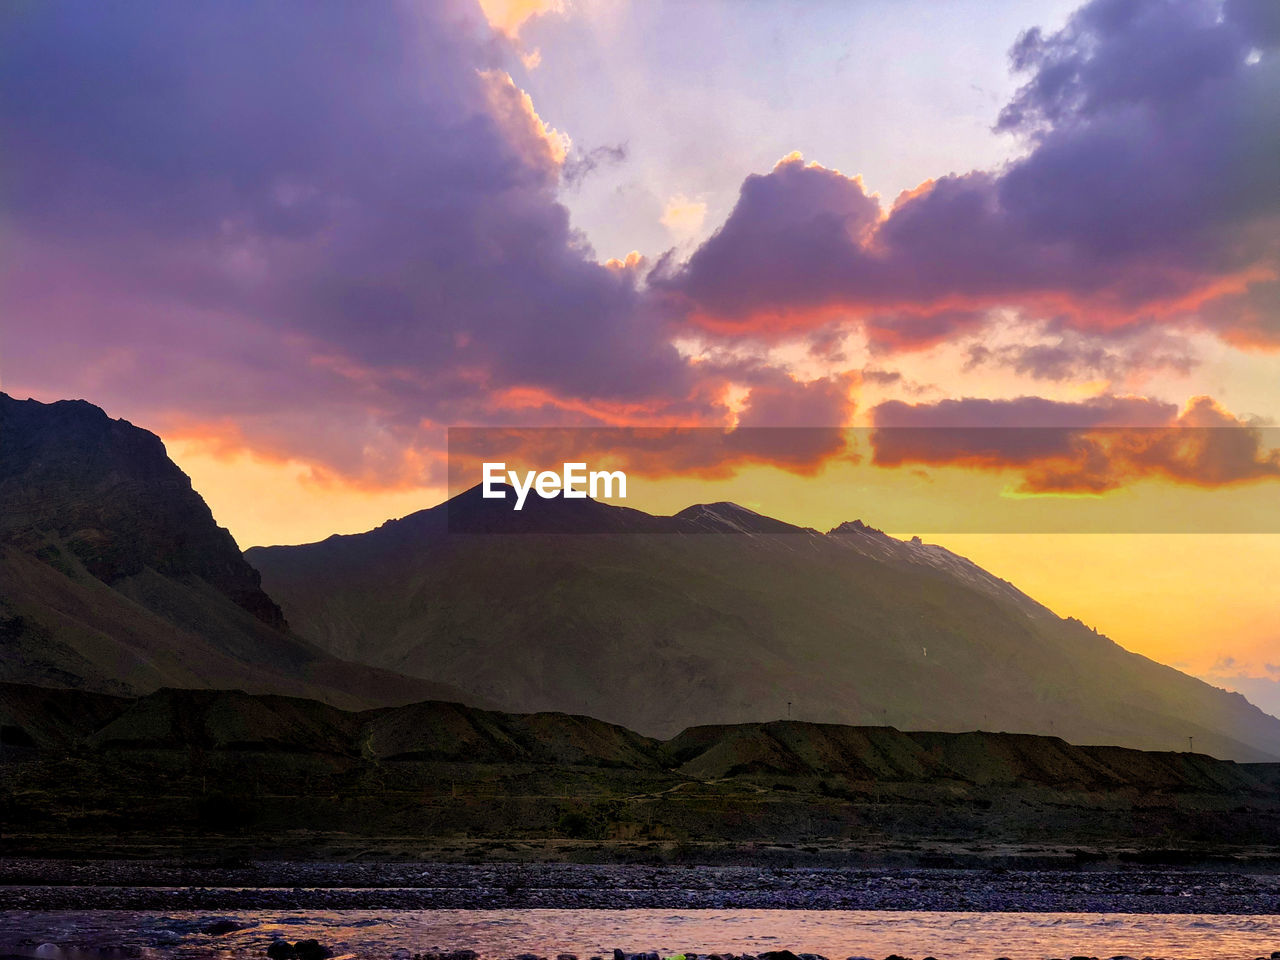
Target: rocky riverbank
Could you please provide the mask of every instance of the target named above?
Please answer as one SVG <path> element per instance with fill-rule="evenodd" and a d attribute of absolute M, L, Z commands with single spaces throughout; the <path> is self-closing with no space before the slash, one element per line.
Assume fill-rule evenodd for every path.
<path fill-rule="evenodd" d="M 218 866 L 195 866 L 175 861 L 110 861 L 0 860 L 0 910 L 232 910 L 493 909 L 758 909 L 1187 914 L 1280 914 L 1280 873 L 1220 870 L 1124 868 L 1064 870 L 1024 870 L 755 868 L 742 866 L 654 867 L 624 865 L 261 862 Z"/>

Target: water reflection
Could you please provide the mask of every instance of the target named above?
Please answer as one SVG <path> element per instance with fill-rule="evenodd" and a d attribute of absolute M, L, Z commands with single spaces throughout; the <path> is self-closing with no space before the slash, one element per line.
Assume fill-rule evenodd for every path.
<path fill-rule="evenodd" d="M 944 960 L 1032 960 L 1079 955 L 1221 960 L 1268 956 L 1280 947 L 1280 916 L 1220 916 L 1121 914 L 937 913 L 872 911 L 714 910 L 528 910 L 496 911 L 433 910 L 425 911 L 341 911 L 308 914 L 252 911 L 230 914 L 105 911 L 0 911 L 0 953 L 54 960 L 107 960 L 111 958 L 190 957 L 261 958 L 272 941 L 315 938 L 342 957 L 387 958 L 421 951 L 468 948 L 493 959 L 527 952 L 554 958 L 558 953 L 609 957 L 615 946 L 628 951 L 751 953 L 783 948 L 833 957 L 935 956 Z M 243 928 L 224 933 L 210 933 L 218 919 L 232 919 Z"/>

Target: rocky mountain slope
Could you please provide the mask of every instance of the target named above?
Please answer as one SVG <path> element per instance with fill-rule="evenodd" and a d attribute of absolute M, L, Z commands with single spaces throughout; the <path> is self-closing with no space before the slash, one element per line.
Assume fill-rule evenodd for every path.
<path fill-rule="evenodd" d="M 0 680 L 31 682 L 121 694 L 153 690 L 161 686 L 228 687 L 316 696 L 349 706 L 404 702 L 431 696 L 456 696 L 458 690 L 368 666 L 343 662 L 294 634 L 227 530 L 217 526 L 206 504 L 166 453 L 160 438 L 81 400 L 47 404 L 0 395 L 0 676 Z"/>
<path fill-rule="evenodd" d="M 591 501 L 531 500 L 519 514 L 502 501 L 483 500 L 478 489 L 364 534 L 332 537 L 316 544 L 251 549 L 247 555 L 297 630 L 337 656 L 445 682 L 510 710 L 581 712 L 664 738 L 693 725 L 793 718 L 811 721 L 950 731 L 1005 730 L 1145 749 L 1181 749 L 1192 736 L 1197 748 L 1228 759 L 1259 760 L 1280 758 L 1280 723 L 1242 698 L 1132 653 L 1077 621 L 1061 618 L 1012 586 L 940 547 L 892 538 L 857 521 L 825 534 L 788 525 L 729 503 L 696 505 L 668 518 Z"/>

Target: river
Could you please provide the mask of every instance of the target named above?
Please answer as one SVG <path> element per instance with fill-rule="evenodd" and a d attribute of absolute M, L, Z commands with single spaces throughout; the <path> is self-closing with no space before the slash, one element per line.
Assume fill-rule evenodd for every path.
<path fill-rule="evenodd" d="M 302 912 L 241 911 L 224 913 L 133 911 L 0 911 L 0 953 L 70 960 L 110 957 L 263 957 L 266 946 L 278 939 L 317 939 L 342 957 L 382 958 L 435 949 L 472 949 L 488 959 L 530 953 L 553 958 L 560 953 L 610 957 L 615 946 L 629 952 L 655 950 L 667 956 L 683 952 L 753 954 L 783 948 L 841 959 L 852 956 L 882 958 L 895 953 L 917 958 L 1034 960 L 1081 955 L 1107 958 L 1118 955 L 1203 960 L 1267 957 L 1280 948 L 1280 916 L 781 910 L 361 910 Z M 230 917 L 246 927 L 220 936 L 202 931 L 218 917 Z"/>

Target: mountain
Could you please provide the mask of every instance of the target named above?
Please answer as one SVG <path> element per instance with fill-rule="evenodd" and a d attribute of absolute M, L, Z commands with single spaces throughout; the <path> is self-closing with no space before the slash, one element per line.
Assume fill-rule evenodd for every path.
<path fill-rule="evenodd" d="M 459 690 L 360 664 L 345 663 L 292 633 L 277 604 L 261 588 L 259 574 L 245 560 L 229 532 L 218 525 L 186 476 L 168 457 L 160 438 L 81 400 L 47 404 L 0 395 L 0 658 L 0 680 L 82 688 L 109 694 L 143 693 L 163 686 L 224 687 L 321 697 L 348 706 L 406 702 L 427 697 L 457 698 Z"/>
<path fill-rule="evenodd" d="M 668 765 L 659 743 L 618 726 L 589 718 L 555 713 L 528 715 L 508 714 L 449 702 L 429 701 L 352 712 L 310 699 L 222 690 L 162 689 L 138 698 L 122 698 L 68 690 L 49 690 L 22 684 L 0 683 L 0 719 L 12 738 L 44 750 L 226 750 L 400 761 L 476 764 L 582 764 L 631 769 L 661 769 Z"/>
<path fill-rule="evenodd" d="M 1004 730 L 1060 736 L 1077 743 L 1112 743 L 1142 749 L 1182 749 L 1192 736 L 1197 750 L 1244 761 L 1280 758 L 1280 722 L 1234 695 L 1126 650 L 1076 620 L 1061 618 L 1011 585 L 939 546 L 894 539 L 856 520 L 824 533 L 795 527 L 728 503 L 696 505 L 668 518 L 591 501 L 531 498 L 519 514 L 474 490 L 369 532 L 305 545 L 253 548 L 246 554 L 297 630 L 336 656 L 442 681 L 510 710 L 581 712 L 664 738 L 690 726 L 792 717 L 809 721 L 949 731 Z"/>
<path fill-rule="evenodd" d="M 1193 753 L 1071 745 L 1060 738 L 998 733 L 943 733 L 786 721 L 691 728 L 664 742 L 588 717 L 560 713 L 512 714 L 435 701 L 351 712 L 311 700 L 228 691 L 160 690 L 136 699 L 0 683 L 0 836 L 38 857 L 46 846 L 100 856 L 103 837 L 149 851 L 196 834 L 214 834 L 220 855 L 235 841 L 256 860 L 291 843 L 313 857 L 319 833 L 335 836 L 351 851 L 400 838 L 414 850 L 434 838 L 475 854 L 493 856 L 493 843 L 567 837 L 604 842 L 578 851 L 594 860 L 628 856 L 626 845 L 655 840 L 702 843 L 835 844 L 863 859 L 876 851 L 985 850 L 988 857 L 1066 848 L 1092 856 L 1143 849 L 1221 850 L 1224 843 L 1271 858 L 1280 835 L 1280 764 L 1239 764 Z M 761 851 L 752 846 L 746 854 L 758 865 Z"/>

